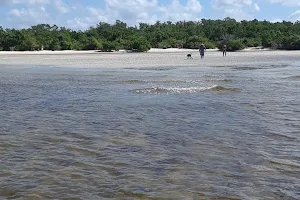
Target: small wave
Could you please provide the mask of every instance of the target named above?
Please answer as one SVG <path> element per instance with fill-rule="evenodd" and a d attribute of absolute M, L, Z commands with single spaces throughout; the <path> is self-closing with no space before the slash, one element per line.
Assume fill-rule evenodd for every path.
<path fill-rule="evenodd" d="M 272 165 L 277 166 L 284 166 L 295 169 L 299 169 L 300 168 L 300 164 L 296 161 L 284 159 L 269 158 L 269 160 L 268 160 Z"/>
<path fill-rule="evenodd" d="M 135 84 L 150 83 L 188 83 L 188 81 L 180 80 L 173 80 L 169 79 L 171 80 L 156 80 L 152 81 L 142 80 L 130 80 L 122 81 L 123 84 Z M 193 83 L 195 82 L 190 82 Z"/>
<path fill-rule="evenodd" d="M 281 68 L 288 67 L 291 65 L 287 64 L 274 64 L 267 67 L 272 68 Z"/>
<path fill-rule="evenodd" d="M 139 68 L 135 67 L 127 67 L 122 69 L 131 70 L 140 70 L 155 71 L 166 71 L 176 69 L 176 67 L 137 67 Z"/>
<path fill-rule="evenodd" d="M 229 83 L 234 82 L 230 79 L 222 79 L 220 80 L 216 80 L 219 82 L 224 82 Z"/>
<path fill-rule="evenodd" d="M 239 70 L 252 70 L 265 69 L 265 67 L 235 67 L 232 69 Z"/>
<path fill-rule="evenodd" d="M 150 70 L 153 71 L 151 70 L 156 71 L 164 71 L 176 69 L 176 67 L 144 67 L 140 68 L 135 68 L 138 70 Z"/>
<path fill-rule="evenodd" d="M 215 79 L 217 80 L 212 79 L 208 79 L 205 81 L 212 82 L 219 82 L 230 83 L 234 82 L 230 79 Z"/>
<path fill-rule="evenodd" d="M 75 152 L 88 156 L 92 156 L 97 155 L 97 152 L 84 148 L 73 146 L 66 146 L 65 149 L 71 152 Z"/>
<path fill-rule="evenodd" d="M 133 84 L 142 83 L 145 81 L 139 80 L 125 80 L 127 81 L 123 81 L 123 83 L 128 84 Z"/>
<path fill-rule="evenodd" d="M 220 86 L 217 85 L 217 86 L 212 87 L 211 90 L 214 91 L 218 92 L 227 91 L 240 91 L 240 89 L 238 88 L 228 88 Z"/>
<path fill-rule="evenodd" d="M 214 75 L 205 75 L 202 77 L 206 80 L 204 81 L 213 82 L 222 82 L 229 83 L 234 82 L 230 79 L 225 79 L 227 78 L 222 79 L 221 77 Z"/>
<path fill-rule="evenodd" d="M 287 77 L 284 79 L 293 80 L 300 80 L 300 76 L 289 76 L 291 77 Z"/>
<path fill-rule="evenodd" d="M 218 78 L 218 76 L 214 75 L 204 75 L 203 78 Z"/>
<path fill-rule="evenodd" d="M 165 93 L 169 92 L 169 90 L 164 88 L 156 87 L 152 87 L 154 88 L 147 88 L 135 89 L 134 92 L 137 93 L 146 93 L 144 94 L 152 93 L 156 94 Z"/>
<path fill-rule="evenodd" d="M 239 89 L 237 88 L 226 88 L 221 86 L 215 85 L 214 86 L 208 87 L 182 87 L 184 88 L 172 87 L 167 88 L 159 87 L 153 87 L 149 88 L 135 89 L 134 91 L 135 93 L 154 94 L 174 93 L 195 93 L 205 91 L 223 92 L 230 91 L 239 91 Z"/>

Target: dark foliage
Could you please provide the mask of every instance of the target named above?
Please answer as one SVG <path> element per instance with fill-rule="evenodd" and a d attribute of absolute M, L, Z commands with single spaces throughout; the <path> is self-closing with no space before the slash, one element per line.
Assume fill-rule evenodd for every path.
<path fill-rule="evenodd" d="M 203 19 L 197 22 L 187 21 L 182 21 L 174 23 L 170 22 L 157 22 L 152 25 L 140 22 L 139 27 L 130 27 L 125 23 L 117 20 L 115 24 L 101 23 L 84 31 L 74 31 L 63 27 L 51 26 L 47 24 L 41 24 L 25 29 L 18 30 L 14 29 L 4 29 L 0 26 L 0 50 L 7 51 L 12 51 L 17 50 L 21 51 L 42 50 L 94 50 L 109 51 L 123 49 L 142 52 L 152 48 L 176 48 L 179 44 L 184 48 L 198 48 L 201 43 L 205 44 L 207 48 L 213 48 L 220 47 L 225 43 L 229 51 L 233 51 L 242 49 L 246 47 L 255 47 L 260 46 L 272 48 L 291 50 L 296 50 L 300 49 L 300 22 L 293 23 L 284 21 L 280 23 L 273 23 L 266 21 L 260 21 L 256 20 L 239 22 L 230 18 L 226 18 L 222 20 L 215 20 Z"/>

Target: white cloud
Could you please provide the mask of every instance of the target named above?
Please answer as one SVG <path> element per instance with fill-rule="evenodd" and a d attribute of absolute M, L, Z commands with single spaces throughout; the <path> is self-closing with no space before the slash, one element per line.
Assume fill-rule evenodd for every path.
<path fill-rule="evenodd" d="M 8 19 L 10 22 L 14 22 L 18 24 L 18 28 L 24 28 L 33 25 L 41 23 L 50 23 L 51 20 L 49 14 L 43 6 L 42 6 L 38 8 L 29 8 L 27 9 L 23 8 L 19 9 L 16 8 L 9 11 L 8 15 Z"/>
<path fill-rule="evenodd" d="M 275 18 L 269 21 L 272 23 L 282 22 L 283 20 L 279 18 Z"/>
<path fill-rule="evenodd" d="M 76 19 L 68 20 L 66 22 L 66 26 L 72 29 L 79 29 L 84 30 L 89 28 L 90 26 L 88 25 L 92 22 L 89 20 L 91 20 L 90 18 L 86 18 L 82 19 L 78 18 L 74 18 Z"/>
<path fill-rule="evenodd" d="M 298 10 L 296 11 L 289 16 L 289 19 L 293 21 L 300 21 L 300 10 Z"/>
<path fill-rule="evenodd" d="M 300 16 L 300 10 L 295 11 L 297 12 L 292 13 L 289 17 L 289 18 L 298 17 Z"/>
<path fill-rule="evenodd" d="M 198 0 L 188 0 L 186 4 L 182 4 L 179 0 L 172 0 L 170 4 L 165 5 L 159 4 L 157 0 L 105 0 L 105 6 L 103 10 L 98 9 L 90 7 L 86 7 L 84 12 L 89 15 L 81 18 L 76 17 L 76 18 L 67 22 L 69 24 L 78 24 L 78 28 L 88 27 L 97 23 L 102 22 L 114 23 L 118 19 L 124 21 L 130 25 L 135 25 L 141 22 L 150 23 L 154 23 L 157 21 L 168 21 L 191 20 L 197 20 L 200 16 L 202 10 L 202 6 Z"/>
<path fill-rule="evenodd" d="M 214 0 L 212 1 L 214 9 L 222 10 L 223 12 L 223 17 L 229 17 L 234 18 L 238 20 L 250 19 L 254 18 L 252 15 L 253 12 L 259 12 L 260 10 L 260 8 L 258 4 L 253 2 L 252 0 Z"/>
<path fill-rule="evenodd" d="M 54 4 L 57 11 L 60 13 L 64 14 L 69 12 L 69 7 L 61 0 L 54 0 Z"/>
<path fill-rule="evenodd" d="M 7 16 L 7 22 L 10 28 L 12 24 L 19 28 L 23 28 L 28 27 L 41 23 L 45 23 L 49 24 L 54 22 L 55 23 L 53 19 L 58 13 L 63 14 L 69 13 L 70 7 L 64 3 L 63 0 L 12 0 L 9 2 L 6 0 L 0 0 L 0 5 L 14 5 L 18 4 L 18 6 L 8 11 Z M 52 13 L 50 13 L 46 10 L 52 10 Z M 21 4 L 23 6 L 20 8 Z"/>
<path fill-rule="evenodd" d="M 65 25 L 73 29 L 79 29 L 83 30 L 88 28 L 91 26 L 95 25 L 100 22 L 108 22 L 108 20 L 104 12 L 100 9 L 94 8 L 95 7 L 90 7 L 82 8 L 76 7 L 77 10 L 81 10 L 81 12 L 88 13 L 88 16 L 86 16 L 81 18 L 77 17 L 73 19 L 67 20 Z"/>
<path fill-rule="evenodd" d="M 187 0 L 189 1 L 185 4 L 187 5 L 183 5 L 178 1 L 180 0 L 173 0 L 171 4 L 166 6 L 160 6 L 159 9 L 160 13 L 158 13 L 161 17 L 162 18 L 161 20 L 165 21 L 170 20 L 168 21 L 188 20 L 196 20 L 196 19 L 202 10 L 202 7 L 199 1 L 195 0 Z"/>
<path fill-rule="evenodd" d="M 267 0 L 271 3 L 276 3 L 281 4 L 285 6 L 300 6 L 300 0 Z"/>
<path fill-rule="evenodd" d="M 219 8 L 233 7 L 240 8 L 244 7 L 246 5 L 250 5 L 252 4 L 252 0 L 214 0 L 213 3 L 214 7 Z"/>
<path fill-rule="evenodd" d="M 38 4 L 40 5 L 49 3 L 49 0 L 0 0 L 0 6 L 12 4 L 23 4 L 34 5 L 38 5 Z"/>
<path fill-rule="evenodd" d="M 13 0 L 11 1 L 15 4 L 19 4 L 17 3 L 22 4 L 29 4 L 33 5 L 40 4 L 45 4 L 49 3 L 49 0 Z"/>
<path fill-rule="evenodd" d="M 239 20 L 246 20 L 251 19 L 254 17 L 252 16 L 244 10 L 240 8 L 233 8 L 231 9 L 225 9 L 224 13 L 224 17 L 229 17 Z"/>
<path fill-rule="evenodd" d="M 256 3 L 254 3 L 254 10 L 257 12 L 261 11 L 260 10 L 260 8 L 258 4 Z"/>

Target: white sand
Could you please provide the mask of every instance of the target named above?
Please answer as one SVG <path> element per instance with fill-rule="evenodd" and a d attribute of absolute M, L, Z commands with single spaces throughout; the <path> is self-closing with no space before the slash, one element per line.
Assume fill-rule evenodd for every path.
<path fill-rule="evenodd" d="M 277 63 L 275 64 L 285 63 L 288 61 L 300 61 L 300 51 L 268 51 L 249 49 L 238 52 L 227 52 L 227 57 L 223 59 L 222 52 L 215 50 L 209 50 L 206 52 L 203 60 L 200 59 L 199 52 L 196 50 L 182 49 L 168 49 L 164 50 L 160 49 L 152 49 L 146 53 L 127 53 L 121 52 L 105 53 L 101 53 L 94 51 L 47 51 L 25 52 L 0 52 L 0 65 L 4 66 L 11 65 L 36 65 L 40 66 L 45 65 L 50 66 L 73 67 L 139 67 L 182 66 L 222 66 L 245 65 L 258 65 L 266 63 Z M 190 52 L 192 53 L 193 60 L 186 60 L 186 54 Z"/>

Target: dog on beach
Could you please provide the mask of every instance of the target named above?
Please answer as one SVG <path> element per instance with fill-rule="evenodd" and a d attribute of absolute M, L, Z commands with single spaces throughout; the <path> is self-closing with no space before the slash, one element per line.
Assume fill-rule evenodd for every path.
<path fill-rule="evenodd" d="M 190 53 L 187 54 L 187 59 L 193 59 L 192 54 Z"/>

